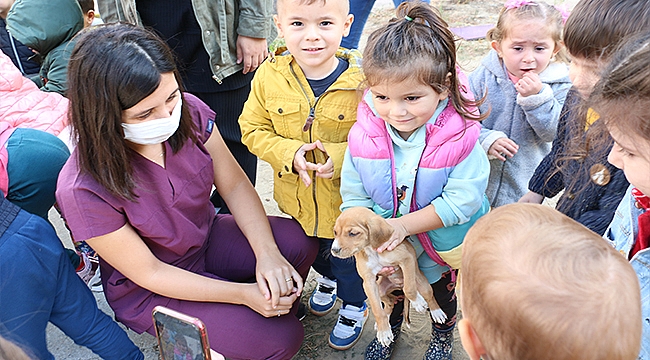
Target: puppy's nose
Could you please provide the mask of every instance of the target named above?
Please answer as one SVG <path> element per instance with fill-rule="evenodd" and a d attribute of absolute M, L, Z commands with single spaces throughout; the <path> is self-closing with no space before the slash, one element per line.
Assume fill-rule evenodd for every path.
<path fill-rule="evenodd" d="M 334 242 L 333 242 L 331 247 L 331 251 L 333 255 L 338 255 L 340 253 L 341 249 L 339 245 L 338 245 L 336 241 Z"/>

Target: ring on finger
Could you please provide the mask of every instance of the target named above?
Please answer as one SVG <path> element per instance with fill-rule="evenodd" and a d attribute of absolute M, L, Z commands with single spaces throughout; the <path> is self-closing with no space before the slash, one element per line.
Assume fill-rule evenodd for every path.
<path fill-rule="evenodd" d="M 284 280 L 287 282 L 292 282 L 293 281 L 292 277 L 289 277 Z"/>
<path fill-rule="evenodd" d="M 281 316 L 281 312 L 279 309 L 277 315 L 279 317 Z"/>

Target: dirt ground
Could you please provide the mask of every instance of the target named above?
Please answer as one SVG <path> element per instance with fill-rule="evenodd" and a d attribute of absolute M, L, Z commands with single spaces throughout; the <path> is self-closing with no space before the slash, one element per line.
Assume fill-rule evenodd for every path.
<path fill-rule="evenodd" d="M 309 313 L 303 321 L 305 332 L 305 339 L 301 350 L 293 359 L 305 360 L 363 359 L 365 347 L 375 337 L 374 320 L 371 315 L 366 324 L 362 336 L 357 344 L 347 351 L 336 351 L 328 346 L 327 339 L 337 319 L 340 302 L 331 313 L 323 317 L 316 317 Z M 438 9 L 451 27 L 494 24 L 503 1 L 483 0 L 431 0 L 432 5 Z M 410 329 L 404 329 L 396 345 L 393 359 L 421 359 L 428 344 L 431 330 L 428 315 L 412 311 L 412 323 Z M 77 346 L 59 330 L 50 324 L 47 331 L 49 349 L 57 359 L 99 359 L 86 348 Z M 485 40 L 467 41 L 460 39 L 457 44 L 459 65 L 468 74 L 478 66 L 482 58 L 487 54 L 489 46 Z M 270 166 L 260 160 L 256 188 L 269 215 L 282 215 L 272 197 L 273 177 Z M 368 34 L 394 16 L 392 0 L 377 0 L 366 25 L 360 44 L 362 50 Z M 158 359 L 158 351 L 155 338 L 145 333 L 139 335 L 127 329 L 129 336 L 143 351 L 147 360 Z M 68 247 L 72 246 L 67 232 L 55 212 L 51 212 L 50 217 L 56 228 L 59 235 Z M 305 304 L 315 285 L 317 275 L 313 270 L 306 282 L 302 300 Z M 469 359 L 463 350 L 456 332 L 453 356 L 455 360 Z M 95 293 L 100 309 L 112 316 L 112 312 L 102 293 Z M 578 0 L 568 0 L 564 2 L 570 9 Z"/>

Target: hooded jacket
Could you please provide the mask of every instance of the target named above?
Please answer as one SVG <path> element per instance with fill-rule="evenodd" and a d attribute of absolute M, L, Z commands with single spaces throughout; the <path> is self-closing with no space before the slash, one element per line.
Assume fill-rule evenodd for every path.
<path fill-rule="evenodd" d="M 16 40 L 7 32 L 5 20 L 0 18 L 0 48 L 4 54 L 6 54 L 21 71 L 23 75 L 30 77 L 35 75 L 38 76 L 41 65 L 32 60 L 35 55 L 28 47 Z"/>
<path fill-rule="evenodd" d="M 479 66 L 469 77 L 471 88 L 476 97 L 480 98 L 487 92 L 487 99 L 479 108 L 481 113 L 490 113 L 481 123 L 483 127 L 479 140 L 486 153 L 497 138 L 508 137 L 520 146 L 515 155 L 504 162 L 498 159 L 490 159 L 491 174 L 486 193 L 493 207 L 516 202 L 527 192 L 528 182 L 538 164 L 551 149 L 551 143 L 555 137 L 561 111 L 567 94 L 571 85 L 566 64 L 553 62 L 538 75 L 544 86 L 540 93 L 523 98 L 516 90 L 506 71 L 504 66 L 496 51 L 491 50 Z"/>
<path fill-rule="evenodd" d="M 43 91 L 57 92 L 64 96 L 67 89 L 67 67 L 74 44 L 73 38 L 83 27 L 83 17 L 81 9 L 76 0 L 17 0 L 11 8 L 7 16 L 7 29 L 12 36 L 25 45 L 39 53 L 42 60 L 40 71 L 40 81 L 35 81 Z"/>
<path fill-rule="evenodd" d="M 325 238 L 333 238 L 334 223 L 340 212 L 341 199 L 340 192 L 340 173 L 347 142 L 348 132 L 356 120 L 357 105 L 360 97 L 356 90 L 363 79 L 360 61 L 361 55 L 358 51 L 339 48 L 335 56 L 348 60 L 349 67 L 319 98 L 315 97 L 302 71 L 291 55 L 277 56 L 261 65 L 256 72 L 252 84 L 252 89 L 239 120 L 242 131 L 242 141 L 251 152 L 272 166 L 274 173 L 274 197 L 282 211 L 297 219 L 307 235 Z M 333 177 L 329 179 L 312 176 L 312 184 L 307 188 L 293 170 L 293 161 L 295 153 L 302 145 L 314 142 L 319 139 L 326 149 L 327 155 L 318 150 L 306 154 L 308 161 L 324 163 L 329 155 L 335 167 Z M 314 117 L 311 126 L 306 126 L 306 120 L 310 115 Z"/>

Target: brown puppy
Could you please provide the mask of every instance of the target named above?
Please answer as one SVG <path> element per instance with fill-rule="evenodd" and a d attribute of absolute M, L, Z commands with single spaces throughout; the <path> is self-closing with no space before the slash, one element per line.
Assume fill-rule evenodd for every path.
<path fill-rule="evenodd" d="M 403 289 L 405 296 L 404 316 L 407 326 L 409 322 L 408 316 L 409 300 L 417 311 L 422 312 L 429 308 L 434 321 L 441 323 L 446 320 L 446 316 L 434 298 L 432 289 L 423 273 L 419 270 L 415 250 L 409 241 L 404 241 L 393 250 L 379 253 L 375 250 L 389 239 L 394 229 L 381 217 L 366 207 L 354 207 L 346 210 L 337 218 L 334 229 L 335 238 L 331 248 L 332 255 L 341 258 L 355 257 L 357 270 L 363 281 L 363 286 L 376 321 L 377 339 L 382 345 L 387 346 L 394 340 L 389 323 L 389 317 L 393 309 L 395 298 L 390 292 L 397 289 Z M 378 275 L 379 271 L 386 266 L 393 266 L 396 272 L 388 276 Z"/>

